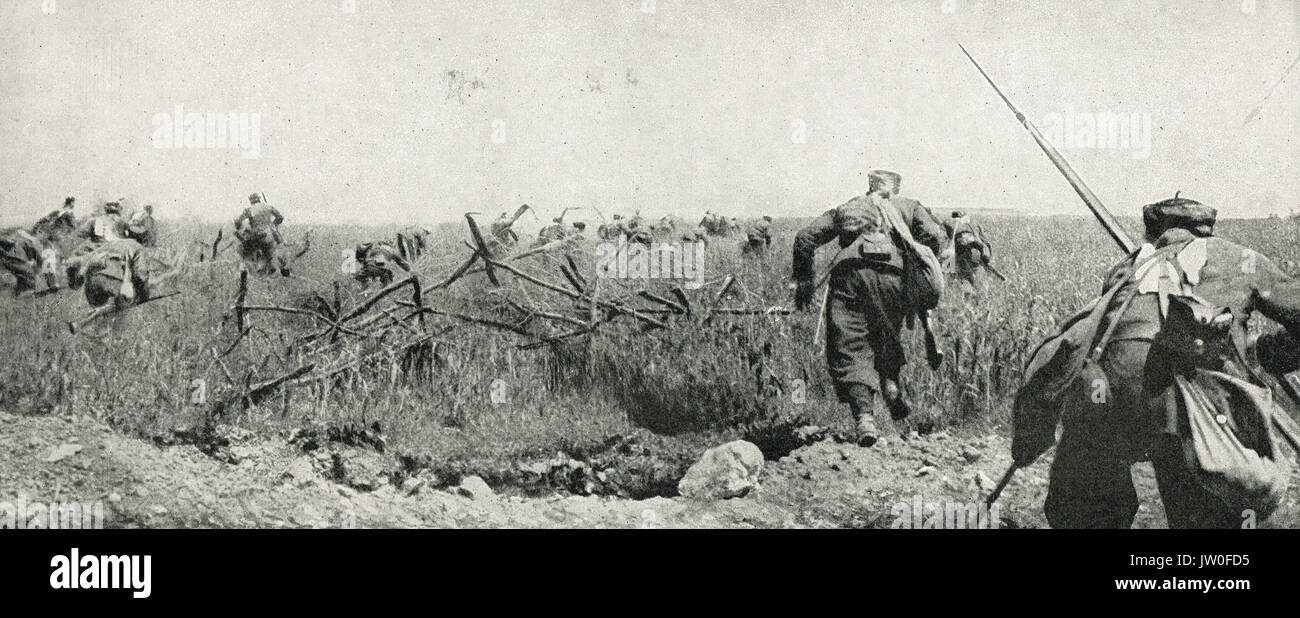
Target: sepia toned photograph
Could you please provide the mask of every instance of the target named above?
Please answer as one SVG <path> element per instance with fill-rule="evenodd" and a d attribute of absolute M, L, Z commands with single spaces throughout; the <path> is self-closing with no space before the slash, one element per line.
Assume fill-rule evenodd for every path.
<path fill-rule="evenodd" d="M 877 540 L 901 530 L 1092 529 L 1290 529 L 1300 527 L 1300 86 L 1300 4 L 1292 0 L 983 1 L 979 0 L 0 0 L 0 536 L 123 529 L 879 529 Z M 53 588 L 82 586 L 106 559 L 76 549 L 38 566 Z M 1187 565 L 1178 558 L 1124 553 L 1125 573 Z M 118 583 L 148 597 L 148 568 L 132 562 Z"/>

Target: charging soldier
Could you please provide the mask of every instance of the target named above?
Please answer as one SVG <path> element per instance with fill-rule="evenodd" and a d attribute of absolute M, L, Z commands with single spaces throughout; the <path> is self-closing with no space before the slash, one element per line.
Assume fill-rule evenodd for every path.
<path fill-rule="evenodd" d="M 878 436 L 874 415 L 882 411 L 882 399 L 892 418 L 900 419 L 909 414 L 899 386 L 899 373 L 906 360 L 899 338 L 902 325 L 912 310 L 904 286 L 904 254 L 881 208 L 894 208 L 915 239 L 937 253 L 943 230 L 928 209 L 917 201 L 897 196 L 902 177 L 892 172 L 876 170 L 869 173 L 869 192 L 821 215 L 796 235 L 793 252 L 793 274 L 796 284 L 796 304 L 801 310 L 810 306 L 814 292 L 813 267 L 815 249 L 836 239 L 841 249 L 831 267 L 825 309 L 828 366 L 839 401 L 848 404 L 856 422 L 858 442 L 865 447 L 874 444 Z"/>

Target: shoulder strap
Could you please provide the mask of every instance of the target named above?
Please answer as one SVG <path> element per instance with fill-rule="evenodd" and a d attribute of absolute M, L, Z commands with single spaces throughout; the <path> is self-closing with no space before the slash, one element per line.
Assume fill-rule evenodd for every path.
<path fill-rule="evenodd" d="M 1114 313 L 1114 318 L 1110 322 L 1101 337 L 1090 351 L 1088 357 L 1092 360 L 1097 360 L 1104 352 L 1115 332 L 1122 317 L 1126 312 L 1137 295 L 1138 288 L 1135 284 L 1125 294 L 1118 311 Z M 1176 255 L 1191 242 L 1185 241 L 1162 248 L 1146 258 L 1140 263 L 1135 263 L 1131 274 L 1118 282 L 1106 293 L 1112 296 L 1111 305 L 1114 301 L 1114 296 L 1122 286 L 1133 281 L 1138 271 L 1154 260 L 1166 258 L 1171 254 Z M 1179 268 L 1180 277 L 1182 272 Z"/>

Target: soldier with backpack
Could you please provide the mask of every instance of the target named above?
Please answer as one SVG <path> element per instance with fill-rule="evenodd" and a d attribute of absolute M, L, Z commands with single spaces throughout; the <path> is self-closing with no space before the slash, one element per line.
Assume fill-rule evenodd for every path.
<path fill-rule="evenodd" d="M 824 213 L 796 235 L 793 251 L 793 275 L 796 285 L 796 306 L 803 310 L 811 305 L 816 286 L 813 277 L 814 254 L 818 247 L 837 240 L 841 249 L 830 269 L 825 314 L 828 365 L 838 399 L 849 406 L 856 423 L 858 444 L 872 446 L 879 436 L 874 417 L 886 409 L 896 421 L 910 412 L 900 390 L 899 373 L 906 360 L 899 336 L 904 322 L 932 307 L 919 305 L 908 285 L 917 264 L 917 251 L 929 251 L 929 260 L 937 265 L 934 255 L 939 251 L 943 230 L 928 209 L 916 201 L 896 195 L 902 178 L 894 172 L 875 170 L 869 174 L 869 192 Z M 942 286 L 942 273 L 932 273 L 938 286 Z"/>
<path fill-rule="evenodd" d="M 1250 352 L 1246 321 L 1257 311 L 1288 329 L 1281 345 L 1275 336 L 1260 341 L 1258 355 L 1294 364 L 1279 349 L 1293 348 L 1300 333 L 1300 283 L 1283 274 L 1273 262 L 1245 247 L 1212 235 L 1217 211 L 1196 201 L 1176 197 L 1144 207 L 1145 244 L 1108 272 L 1102 296 L 1035 351 L 1013 409 L 1015 425 L 1012 452 L 1016 466 L 1027 466 L 1054 443 L 1058 419 L 1064 428 L 1052 467 L 1045 512 L 1051 526 L 1061 528 L 1129 528 L 1139 506 L 1129 467 L 1138 461 L 1151 460 L 1171 528 L 1240 528 L 1244 517 L 1264 519 L 1278 506 L 1290 472 L 1278 449 L 1278 434 L 1295 433 L 1294 422 L 1275 401 Z"/>

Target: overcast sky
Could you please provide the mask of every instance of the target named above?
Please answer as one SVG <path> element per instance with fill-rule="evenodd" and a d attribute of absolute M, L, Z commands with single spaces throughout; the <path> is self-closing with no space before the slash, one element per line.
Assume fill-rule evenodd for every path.
<path fill-rule="evenodd" d="M 1085 213 L 1074 194 L 954 44 L 960 39 L 1039 128 L 1054 127 L 1066 157 L 1117 215 L 1180 191 L 1218 207 L 1224 216 L 1254 216 L 1300 208 L 1300 68 L 1282 78 L 1300 51 L 1300 13 L 1294 0 L 1095 2 L 933 0 L 896 2 L 717 0 L 511 0 L 464 2 L 393 0 L 348 0 L 0 0 L 0 218 L 34 218 L 74 194 L 85 204 L 108 197 L 155 203 L 163 216 L 233 219 L 253 191 L 263 191 L 291 220 L 321 222 L 439 221 L 473 210 L 492 214 L 527 201 L 549 218 L 566 206 L 584 207 L 583 220 L 639 208 L 644 213 L 812 216 L 865 190 L 865 171 L 880 166 L 903 174 L 903 192 L 933 207 L 999 207 L 1043 213 Z M 233 114 L 259 129 L 256 143 L 232 148 L 188 147 L 159 123 L 179 106 L 187 113 Z M 1138 132 L 1127 145 L 1091 143 L 1085 127 L 1113 113 L 1137 119 Z"/>

